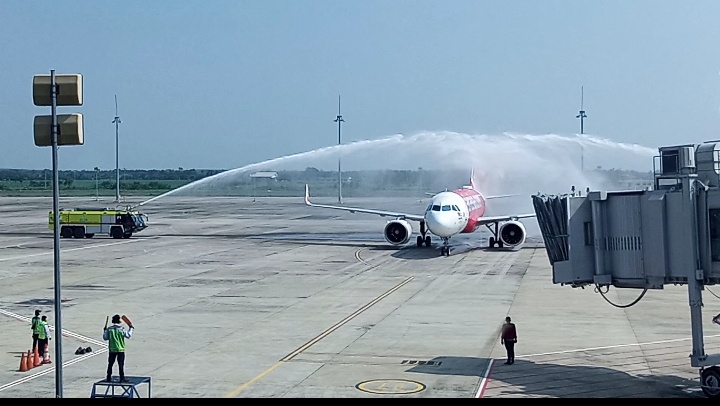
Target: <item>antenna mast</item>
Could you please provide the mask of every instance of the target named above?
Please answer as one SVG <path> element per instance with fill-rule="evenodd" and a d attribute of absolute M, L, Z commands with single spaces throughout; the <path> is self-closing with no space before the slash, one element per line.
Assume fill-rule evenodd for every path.
<path fill-rule="evenodd" d="M 586 113 L 583 108 L 584 96 L 584 86 L 581 86 L 581 104 L 579 114 L 575 117 L 580 119 L 580 135 L 584 134 L 584 118 L 588 118 L 587 117 Z M 581 143 L 581 170 L 584 171 L 584 149 Z"/>
<path fill-rule="evenodd" d="M 341 166 L 340 157 L 338 157 L 338 203 L 342 204 L 342 185 Z M 344 121 L 340 112 L 340 94 L 338 97 L 338 114 L 334 122 L 338 122 L 338 146 L 341 145 L 341 123 Z"/>
<path fill-rule="evenodd" d="M 121 123 L 120 118 L 118 115 L 118 108 L 117 95 L 115 95 L 115 114 L 114 118 L 112 122 L 115 124 L 116 146 L 116 194 L 115 203 L 120 202 L 120 186 L 119 163 L 119 124 Z"/>

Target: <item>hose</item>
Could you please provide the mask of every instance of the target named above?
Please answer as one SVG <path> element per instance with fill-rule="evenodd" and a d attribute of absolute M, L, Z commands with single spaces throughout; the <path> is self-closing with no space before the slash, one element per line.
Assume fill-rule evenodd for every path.
<path fill-rule="evenodd" d="M 603 292 L 600 286 L 596 284 L 595 287 L 595 291 L 601 294 L 601 295 L 606 301 L 607 302 L 613 306 L 619 308 L 628 308 L 638 303 L 643 297 L 646 293 L 648 289 L 646 287 L 643 291 L 639 296 L 639 297 L 632 302 L 628 304 L 624 305 L 619 305 L 612 302 L 605 296 L 605 293 L 609 291 L 609 285 L 607 288 L 605 292 Z"/>

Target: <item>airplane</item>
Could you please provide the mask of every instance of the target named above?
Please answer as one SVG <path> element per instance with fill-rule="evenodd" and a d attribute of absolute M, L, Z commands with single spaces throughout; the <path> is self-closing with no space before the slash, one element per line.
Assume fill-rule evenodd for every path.
<path fill-rule="evenodd" d="M 450 252 L 449 241 L 451 237 L 461 233 L 472 233 L 482 226 L 486 226 L 493 235 L 489 239 L 489 247 L 514 248 L 524 244 L 526 237 L 526 230 L 524 224 L 518 220 L 524 218 L 535 217 L 535 213 L 485 217 L 486 200 L 507 197 L 516 195 L 483 196 L 476 186 L 472 171 L 470 179 L 470 184 L 455 190 L 441 192 L 434 194 L 423 215 L 352 207 L 317 204 L 310 202 L 309 185 L 305 184 L 305 204 L 312 207 L 342 210 L 354 213 L 364 213 L 395 218 L 386 223 L 383 233 L 386 241 L 394 246 L 406 245 L 412 237 L 412 227 L 408 220 L 420 222 L 420 229 L 416 241 L 417 247 L 431 247 L 431 233 L 442 240 L 441 256 L 449 256 Z"/>

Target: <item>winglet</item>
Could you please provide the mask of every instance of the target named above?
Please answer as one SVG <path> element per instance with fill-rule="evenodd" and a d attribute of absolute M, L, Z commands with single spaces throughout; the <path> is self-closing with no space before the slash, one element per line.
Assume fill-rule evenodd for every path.
<path fill-rule="evenodd" d="M 474 167 L 472 167 L 471 170 L 470 181 L 470 185 L 472 189 L 476 191 L 478 190 L 475 183 L 474 176 Z"/>
<path fill-rule="evenodd" d="M 306 205 L 311 205 L 309 198 L 309 188 L 308 184 L 305 184 L 305 201 Z"/>

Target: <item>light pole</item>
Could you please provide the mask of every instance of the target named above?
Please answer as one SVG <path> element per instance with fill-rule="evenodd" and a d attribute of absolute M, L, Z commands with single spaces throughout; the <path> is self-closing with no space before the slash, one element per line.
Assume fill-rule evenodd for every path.
<path fill-rule="evenodd" d="M 55 70 L 51 70 L 49 75 L 36 75 L 33 79 L 33 98 L 35 106 L 51 106 L 51 116 L 34 116 L 34 137 L 36 146 L 50 146 L 52 151 L 53 203 L 54 288 L 55 350 L 55 386 L 57 398 L 63 398 L 62 367 L 63 362 L 62 353 L 61 277 L 60 268 L 59 192 L 58 155 L 58 145 L 80 145 L 84 144 L 83 133 L 83 123 L 81 114 L 57 115 L 57 106 L 77 106 L 82 105 L 82 75 L 56 75 Z"/>
<path fill-rule="evenodd" d="M 99 201 L 99 184 L 98 179 L 99 167 L 95 167 L 94 169 L 95 171 L 96 189 L 96 201 Z"/>
<path fill-rule="evenodd" d="M 340 112 L 340 94 L 338 97 L 338 114 L 334 122 L 338 122 L 338 146 L 342 145 L 341 144 L 341 123 L 344 121 Z M 341 166 L 340 157 L 338 157 L 338 203 L 342 203 L 342 185 Z"/>
<path fill-rule="evenodd" d="M 120 186 L 119 163 L 119 125 L 121 122 L 118 113 L 117 95 L 115 95 L 115 116 L 112 122 L 115 124 L 116 146 L 116 194 L 115 203 L 120 202 Z"/>

